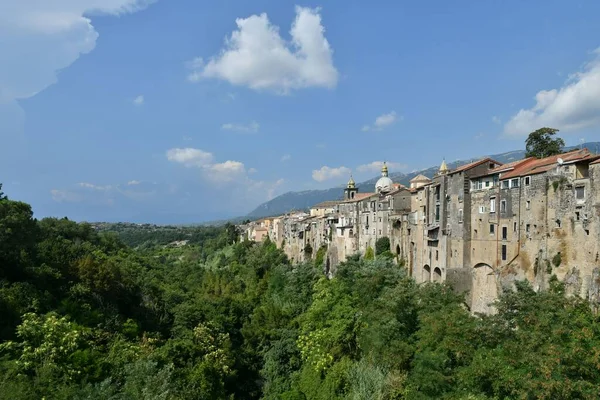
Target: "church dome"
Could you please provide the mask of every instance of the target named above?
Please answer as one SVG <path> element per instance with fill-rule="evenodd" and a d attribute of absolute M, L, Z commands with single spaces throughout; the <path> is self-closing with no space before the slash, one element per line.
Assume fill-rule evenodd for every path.
<path fill-rule="evenodd" d="M 378 193 L 387 193 L 393 190 L 394 188 L 393 182 L 388 176 L 388 168 L 386 164 L 386 162 L 384 162 L 382 168 L 381 173 L 382 171 L 382 177 L 377 181 L 375 186 L 377 194 Z"/>

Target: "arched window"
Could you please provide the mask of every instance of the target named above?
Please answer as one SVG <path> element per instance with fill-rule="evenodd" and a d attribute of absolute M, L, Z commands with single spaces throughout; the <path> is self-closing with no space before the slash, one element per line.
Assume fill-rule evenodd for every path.
<path fill-rule="evenodd" d="M 436 267 L 434 270 L 433 275 L 433 281 L 436 282 L 441 282 L 442 280 L 442 274 L 441 269 Z"/>

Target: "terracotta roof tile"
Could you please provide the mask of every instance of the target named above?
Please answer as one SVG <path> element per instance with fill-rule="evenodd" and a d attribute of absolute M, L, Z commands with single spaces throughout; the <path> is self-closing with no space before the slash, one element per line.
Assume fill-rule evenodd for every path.
<path fill-rule="evenodd" d="M 491 157 L 487 157 L 482 159 L 460 166 L 453 170 L 448 173 L 452 174 L 468 170 L 484 163 L 484 162 L 488 162 L 490 161 L 500 165 L 503 164 L 499 162 L 490 158 Z"/>
<path fill-rule="evenodd" d="M 520 176 L 537 174 L 549 171 L 557 165 L 558 158 L 561 158 L 564 162 L 577 161 L 596 157 L 591 155 L 588 149 L 579 149 L 568 152 L 540 159 L 529 159 L 525 162 L 519 165 L 509 172 L 500 176 L 502 180 Z"/>

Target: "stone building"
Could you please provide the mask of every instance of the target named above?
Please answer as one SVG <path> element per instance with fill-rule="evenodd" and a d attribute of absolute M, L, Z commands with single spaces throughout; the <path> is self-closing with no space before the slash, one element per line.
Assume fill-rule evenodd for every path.
<path fill-rule="evenodd" d="M 326 248 L 323 269 L 326 276 L 333 276 L 339 263 L 356 253 L 364 254 L 379 238 L 389 237 L 391 245 L 390 250 L 418 283 L 447 281 L 459 292 L 468 292 L 466 302 L 473 312 L 493 313 L 491 304 L 504 289 L 512 287 L 515 280 L 527 279 L 537 291 L 547 288 L 551 274 L 565 282 L 567 294 L 586 297 L 600 306 L 600 157 L 582 149 L 542 159 L 528 158 L 504 164 L 487 157 L 451 170 L 444 161 L 432 179 L 420 175 L 413 178 L 409 188 L 394 183 L 389 177 L 385 162 L 374 193 L 361 193 L 351 177 L 344 191 L 343 200 L 320 203 L 311 208 L 309 213 L 292 213 L 280 217 L 260 220 L 244 227 L 243 239 L 261 241 L 265 233 L 279 244 L 294 263 L 313 259 L 319 248 Z"/>

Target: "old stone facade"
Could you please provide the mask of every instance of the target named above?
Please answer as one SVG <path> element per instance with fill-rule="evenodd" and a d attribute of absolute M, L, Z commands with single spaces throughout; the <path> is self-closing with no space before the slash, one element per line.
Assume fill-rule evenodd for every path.
<path fill-rule="evenodd" d="M 567 294 L 589 298 L 594 306 L 600 303 L 600 157 L 582 149 L 542 159 L 529 158 L 505 164 L 485 158 L 449 171 L 444 161 L 433 179 L 420 175 L 412 179 L 409 188 L 391 182 L 385 163 L 374 193 L 360 193 L 351 177 L 344 192 L 344 200 L 327 202 L 316 205 L 307 213 L 295 213 L 252 223 L 243 228 L 243 238 L 261 241 L 265 233 L 282 248 L 295 263 L 313 259 L 322 247 L 324 273 L 332 277 L 338 264 L 354 254 L 365 254 L 368 248 L 374 249 L 378 238 L 388 237 L 391 243 L 390 250 L 418 283 L 448 281 L 458 292 L 467 292 L 467 303 L 473 312 L 491 313 L 495 311 L 491 304 L 504 289 L 511 288 L 515 280 L 528 280 L 536 290 L 545 290 L 552 274 L 565 283 Z"/>

